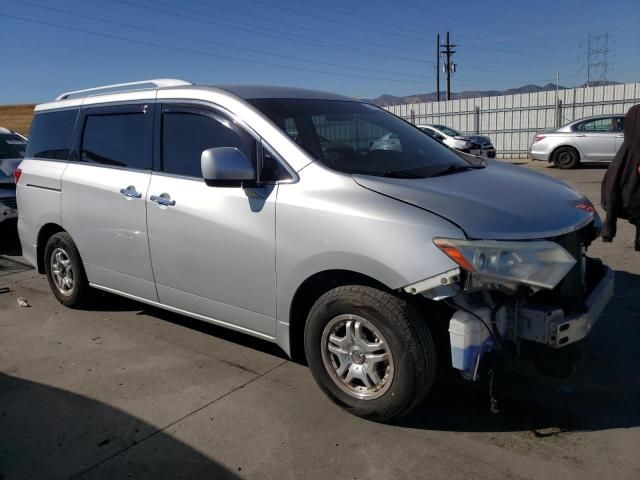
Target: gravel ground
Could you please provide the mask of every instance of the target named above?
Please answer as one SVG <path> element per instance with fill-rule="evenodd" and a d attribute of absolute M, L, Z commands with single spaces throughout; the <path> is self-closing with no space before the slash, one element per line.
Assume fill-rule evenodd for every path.
<path fill-rule="evenodd" d="M 0 226 L 0 298 L 0 479 L 73 478 L 109 478 L 402 479 L 406 478 L 453 479 L 561 478 L 566 479 L 640 479 L 640 253 L 633 252 L 633 230 L 624 224 L 614 244 L 595 243 L 589 251 L 616 269 L 616 295 L 590 336 L 586 368 L 559 388 L 525 388 L 503 403 L 501 414 L 491 414 L 484 388 L 454 384 L 442 387 L 416 412 L 395 425 L 383 425 L 350 416 L 327 400 L 315 385 L 306 367 L 292 362 L 270 344 L 124 299 L 106 295 L 88 311 L 67 310 L 55 301 L 44 278 L 22 262 L 15 238 L 15 226 Z M 597 203 L 604 168 L 593 164 L 574 171 L 561 171 L 542 163 L 514 160 L 517 164 L 557 177 L 580 189 Z M 17 297 L 25 298 L 31 307 L 18 307 Z"/>

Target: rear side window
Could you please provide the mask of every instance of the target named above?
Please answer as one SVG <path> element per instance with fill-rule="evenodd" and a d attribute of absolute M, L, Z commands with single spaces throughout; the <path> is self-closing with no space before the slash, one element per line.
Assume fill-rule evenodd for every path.
<path fill-rule="evenodd" d="M 575 126 L 575 131 L 594 132 L 602 133 L 611 131 L 612 118 L 600 118 L 580 123 Z"/>
<path fill-rule="evenodd" d="M 162 125 L 162 161 L 163 171 L 167 173 L 192 177 L 201 178 L 201 154 L 205 149 L 220 147 L 235 147 L 244 153 L 246 157 L 255 163 L 256 153 L 256 143 L 254 139 L 228 119 L 212 113 L 202 114 L 188 111 L 172 110 L 163 112 Z"/>
<path fill-rule="evenodd" d="M 68 160 L 72 138 L 78 112 L 78 110 L 67 110 L 63 111 L 36 113 L 31 128 L 26 153 L 26 157 L 62 160 Z"/>
<path fill-rule="evenodd" d="M 27 141 L 18 135 L 11 133 L 9 134 L 0 134 L 0 159 L 9 159 L 24 158 Z"/>
<path fill-rule="evenodd" d="M 143 111 L 133 112 L 102 114 L 93 114 L 89 113 L 86 117 L 82 140 L 81 161 L 109 166 L 137 169 L 151 169 L 151 158 L 149 154 L 149 149 L 151 145 L 151 139 L 147 137 L 148 117 Z"/>

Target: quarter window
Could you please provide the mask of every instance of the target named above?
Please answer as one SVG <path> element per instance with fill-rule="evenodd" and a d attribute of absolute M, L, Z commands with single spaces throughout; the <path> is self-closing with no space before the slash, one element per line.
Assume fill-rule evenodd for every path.
<path fill-rule="evenodd" d="M 26 156 L 32 158 L 40 158 L 62 160 L 68 160 L 72 138 L 76 120 L 78 114 L 78 110 L 66 110 L 63 111 L 36 113 L 30 130 L 26 153 Z"/>
<path fill-rule="evenodd" d="M 147 138 L 145 134 L 148 116 L 142 111 L 137 112 L 87 115 L 82 141 L 82 148 L 81 161 L 103 165 L 136 169 L 147 169 L 151 168 L 150 156 L 147 151 L 151 144 L 151 138 Z"/>

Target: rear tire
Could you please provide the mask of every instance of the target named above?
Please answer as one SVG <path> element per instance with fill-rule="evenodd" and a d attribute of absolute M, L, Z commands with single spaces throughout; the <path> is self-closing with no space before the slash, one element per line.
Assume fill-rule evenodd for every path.
<path fill-rule="evenodd" d="M 554 153 L 553 158 L 553 162 L 555 166 L 561 169 L 574 169 L 579 165 L 580 161 L 580 157 L 578 152 L 572 147 L 559 147 Z"/>
<path fill-rule="evenodd" d="M 320 297 L 311 308 L 305 328 L 305 353 L 312 374 L 322 390 L 336 403 L 357 416 L 386 421 L 405 415 L 424 399 L 436 376 L 435 344 L 425 321 L 411 305 L 390 293 L 366 286 L 352 285 L 334 288 Z"/>
<path fill-rule="evenodd" d="M 65 232 L 59 232 L 50 237 L 46 244 L 44 256 L 45 272 L 51 289 L 54 295 L 61 304 L 71 308 L 81 308 L 89 302 L 91 292 L 78 250 L 70 235 Z"/>

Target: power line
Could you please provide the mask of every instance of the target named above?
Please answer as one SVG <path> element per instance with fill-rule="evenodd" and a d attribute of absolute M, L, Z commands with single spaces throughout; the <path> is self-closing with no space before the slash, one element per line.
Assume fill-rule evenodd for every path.
<path fill-rule="evenodd" d="M 284 69 L 301 71 L 313 73 L 318 73 L 340 77 L 344 77 L 412 84 L 423 84 L 423 82 L 411 80 L 406 80 L 378 77 L 374 77 L 352 74 L 327 71 L 274 63 L 257 60 L 252 60 L 185 48 L 123 37 L 115 35 L 81 29 L 74 27 L 18 16 L 0 13 L 0 17 L 3 17 L 24 22 L 42 25 L 90 35 L 158 48 L 180 52 L 228 60 L 245 63 L 254 64 Z"/>
<path fill-rule="evenodd" d="M 401 23 L 392 21 L 385 17 L 383 21 L 379 15 L 368 15 L 358 10 L 344 7 L 343 6 L 329 5 L 325 3 L 320 3 L 309 0 L 300 0 L 301 3 L 318 6 L 323 9 L 332 10 L 343 15 L 347 14 L 352 15 L 355 13 L 361 20 L 371 23 L 379 25 L 389 26 L 400 29 L 404 31 L 412 32 L 420 35 L 424 35 L 424 30 L 422 27 L 415 25 L 420 30 L 414 30 L 411 28 L 407 28 L 414 24 Z"/>
<path fill-rule="evenodd" d="M 630 20 L 621 20 L 613 22 L 608 21 L 604 22 L 594 22 L 582 24 L 567 25 L 563 27 L 556 28 L 538 31 L 537 32 L 517 33 L 510 35 L 496 37 L 475 39 L 479 42 L 501 42 L 521 38 L 535 38 L 543 36 L 550 36 L 574 31 L 578 31 L 585 28 L 604 24 L 613 25 L 635 24 L 637 22 Z M 462 37 L 466 37 L 465 35 L 461 35 Z"/>
<path fill-rule="evenodd" d="M 263 30 L 257 30 L 252 28 L 241 27 L 237 25 L 247 25 L 250 27 L 255 27 L 255 25 L 234 21 L 232 26 L 209 19 L 214 18 L 204 12 L 173 6 L 171 7 L 185 11 L 191 11 L 208 19 L 168 11 L 160 8 L 144 5 L 128 0 L 114 0 L 120 3 L 151 11 L 162 13 L 173 17 L 177 17 L 212 25 L 215 25 L 235 31 L 239 30 L 263 36 L 282 39 L 329 49 L 337 51 L 342 51 L 380 58 L 381 54 L 378 52 L 359 48 L 340 46 L 326 42 L 318 42 L 314 40 L 309 40 L 305 37 L 298 36 L 296 37 L 280 33 L 270 33 L 263 31 L 265 27 L 261 27 Z M 412 62 L 431 63 L 426 61 L 397 55 L 385 54 L 386 57 Z M 172 5 L 157 1 L 154 3 L 159 3 L 170 6 Z"/>
<path fill-rule="evenodd" d="M 383 34 L 408 39 L 414 41 L 419 41 L 421 42 L 425 40 L 423 37 L 419 37 L 391 32 L 383 30 L 353 25 L 352 23 L 344 22 L 334 19 L 336 18 L 326 17 L 282 6 L 262 0 L 247 0 L 255 3 L 299 15 L 317 19 L 328 22 L 362 30 L 371 31 L 377 34 Z"/>
<path fill-rule="evenodd" d="M 162 31 L 102 18 L 73 12 L 66 10 L 33 3 L 25 0 L 8 0 L 13 2 L 77 17 L 145 32 L 166 36 L 173 38 L 179 38 L 196 42 L 236 49 L 242 51 L 275 57 L 328 66 L 358 70 L 401 76 L 409 76 L 423 79 L 422 75 L 400 73 L 363 67 L 358 67 L 347 65 L 306 59 L 306 58 L 274 53 L 265 51 L 237 46 L 179 34 L 166 31 Z"/>
<path fill-rule="evenodd" d="M 245 17 L 257 19 L 266 22 L 284 26 L 288 28 L 293 28 L 310 32 L 326 35 L 328 31 L 313 28 L 306 25 L 302 26 L 292 23 L 284 22 L 280 20 L 276 20 L 252 13 L 243 12 L 243 11 L 227 7 L 223 7 L 216 5 L 211 5 L 210 3 L 200 0 L 188 0 L 191 2 L 203 6 L 207 8 L 230 13 Z M 341 38 L 349 41 L 361 43 L 372 46 L 375 46 L 387 49 L 392 49 L 397 51 L 397 47 L 369 40 L 343 35 L 332 31 L 331 36 L 337 38 Z M 412 53 L 421 54 L 421 53 L 414 50 L 409 50 L 403 49 L 404 51 Z M 176 8 L 180 7 L 172 7 Z"/>

